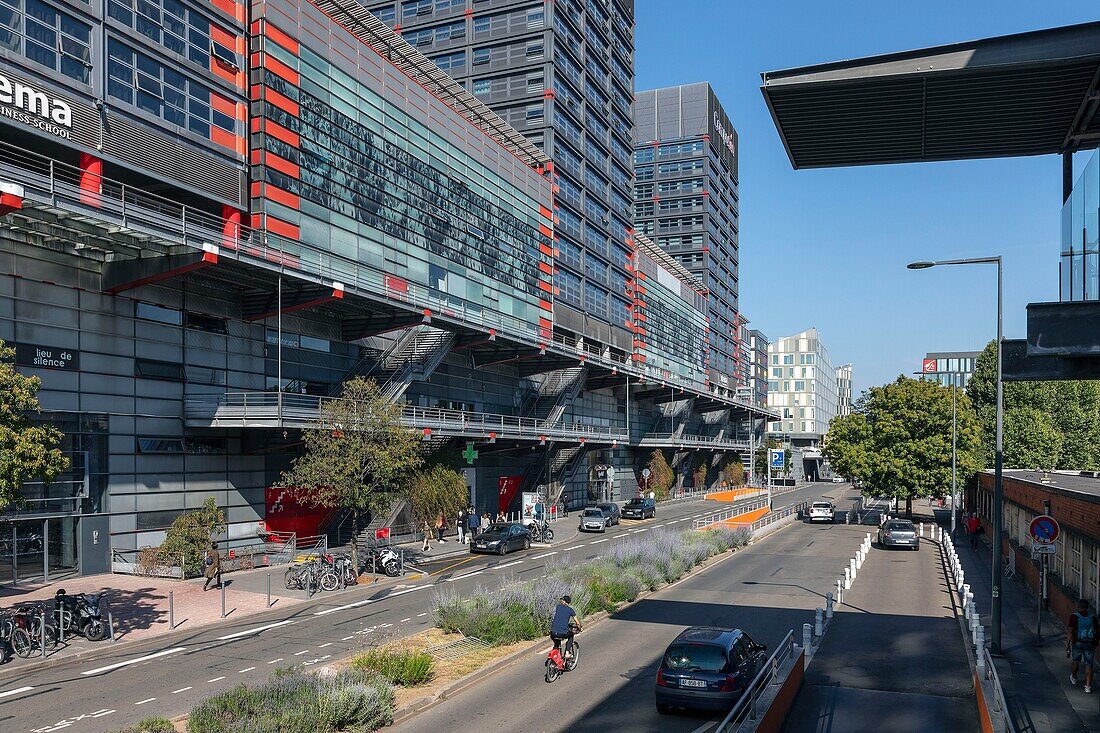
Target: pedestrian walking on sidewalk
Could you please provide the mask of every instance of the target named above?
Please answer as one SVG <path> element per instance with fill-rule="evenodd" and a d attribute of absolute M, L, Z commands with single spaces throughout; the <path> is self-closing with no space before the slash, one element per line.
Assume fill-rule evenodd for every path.
<path fill-rule="evenodd" d="M 979 519 L 975 513 L 971 513 L 965 523 L 967 532 L 970 536 L 970 545 L 971 549 L 976 551 L 978 547 L 980 535 L 985 531 Z"/>
<path fill-rule="evenodd" d="M 433 534 L 433 529 L 426 519 L 423 526 L 424 540 L 423 538 L 422 551 L 425 552 L 429 551 L 433 548 L 430 543 L 430 539 Z"/>
<path fill-rule="evenodd" d="M 215 587 L 219 586 L 222 581 L 221 558 L 216 542 L 212 541 L 209 548 L 204 555 L 204 573 L 205 579 L 203 590 L 204 592 L 209 588 L 211 581 L 215 581 Z"/>
<path fill-rule="evenodd" d="M 480 518 L 475 509 L 469 513 L 468 521 L 471 538 L 480 533 Z"/>
<path fill-rule="evenodd" d="M 499 523 L 503 523 L 507 521 L 507 519 L 505 515 L 502 511 L 498 511 L 495 522 Z"/>
<path fill-rule="evenodd" d="M 440 543 L 445 542 L 444 533 L 446 526 L 446 521 L 443 513 L 440 513 L 437 518 L 435 526 L 436 527 L 437 539 Z"/>
<path fill-rule="evenodd" d="M 489 513 L 485 512 L 482 517 L 480 524 L 483 531 L 489 527 L 492 523 L 492 519 Z"/>
<path fill-rule="evenodd" d="M 456 525 L 458 540 L 460 544 L 465 544 L 465 534 L 468 527 L 468 514 L 466 509 L 461 509 L 457 516 Z"/>
<path fill-rule="evenodd" d="M 1080 665 L 1084 664 L 1085 693 L 1092 693 L 1095 652 L 1100 632 L 1097 616 L 1089 608 L 1089 602 L 1083 598 L 1078 601 L 1078 609 L 1070 617 L 1067 624 L 1067 651 L 1071 656 L 1071 684 L 1078 685 L 1078 673 Z"/>

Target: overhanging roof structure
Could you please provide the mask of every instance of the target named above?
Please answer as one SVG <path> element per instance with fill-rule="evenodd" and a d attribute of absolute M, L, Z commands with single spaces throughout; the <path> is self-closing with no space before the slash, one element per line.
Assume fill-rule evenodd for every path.
<path fill-rule="evenodd" d="M 1064 153 L 1100 146 L 1100 21 L 930 48 L 764 73 L 761 89 L 792 164 L 795 169 Z"/>

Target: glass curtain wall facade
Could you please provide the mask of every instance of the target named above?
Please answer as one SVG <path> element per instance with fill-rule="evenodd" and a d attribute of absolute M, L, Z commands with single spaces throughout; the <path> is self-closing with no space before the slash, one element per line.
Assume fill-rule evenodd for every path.
<path fill-rule="evenodd" d="M 837 373 L 815 327 L 803 332 L 776 340 L 769 345 L 770 376 L 769 383 L 768 406 L 781 412 L 781 420 L 769 422 L 768 435 L 790 440 L 794 446 L 810 447 L 819 446 L 831 420 L 838 415 L 840 400 Z"/>
<path fill-rule="evenodd" d="M 310 4 L 272 1 L 254 4 L 253 68 L 255 117 L 253 123 L 253 220 L 270 230 L 281 230 L 305 243 L 383 272 L 383 286 L 396 296 L 413 284 L 426 287 L 433 297 L 477 320 L 482 311 L 491 313 L 490 322 L 506 317 L 521 328 L 548 336 L 553 316 L 553 263 L 549 225 L 550 183 L 535 170 L 490 139 L 348 32 L 334 26 L 322 43 L 308 29 L 328 22 L 323 13 Z"/>
<path fill-rule="evenodd" d="M 634 69 L 633 0 L 562 0 L 551 4 L 526 0 L 371 0 L 365 6 L 553 158 L 554 207 L 557 262 L 555 325 L 568 333 L 631 353 L 630 302 L 625 291 L 633 250 L 630 208 L 632 187 L 631 138 Z"/>
<path fill-rule="evenodd" d="M 851 413 L 852 409 L 853 399 L 852 375 L 853 367 L 852 363 L 838 367 L 836 371 L 838 394 L 838 405 L 837 412 L 838 416 L 845 416 Z"/>
<path fill-rule="evenodd" d="M 1083 172 L 1073 187 L 1071 195 L 1062 207 L 1061 248 L 1059 269 L 1060 301 L 1100 301 L 1100 152 L 1094 152 L 1089 159 Z"/>
<path fill-rule="evenodd" d="M 738 236 L 739 222 L 737 133 L 707 82 L 639 92 L 635 104 L 634 155 L 635 176 L 634 201 L 635 227 L 671 255 L 706 286 L 711 335 L 708 374 L 711 383 L 732 394 L 747 383 L 748 375 L 742 352 L 740 333 L 743 321 L 738 311 Z"/>
<path fill-rule="evenodd" d="M 977 360 L 982 352 L 928 352 L 922 361 L 921 378 L 933 381 L 945 386 L 953 386 L 965 389 L 974 372 Z"/>

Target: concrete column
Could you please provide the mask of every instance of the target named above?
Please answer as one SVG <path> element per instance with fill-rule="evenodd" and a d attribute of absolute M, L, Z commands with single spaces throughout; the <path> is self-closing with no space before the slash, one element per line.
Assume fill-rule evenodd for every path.
<path fill-rule="evenodd" d="M 100 158 L 87 153 L 81 152 L 79 156 L 80 177 L 79 182 L 80 193 L 82 203 L 93 206 L 101 206 L 103 162 Z"/>

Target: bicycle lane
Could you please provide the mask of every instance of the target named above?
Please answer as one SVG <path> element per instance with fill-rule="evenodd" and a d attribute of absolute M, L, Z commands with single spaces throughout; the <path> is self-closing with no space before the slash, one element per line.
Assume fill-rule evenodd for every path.
<path fill-rule="evenodd" d="M 648 521 L 649 527 L 616 527 L 608 537 L 579 539 L 557 550 L 538 548 L 509 557 L 475 556 L 477 565 L 371 591 L 356 588 L 306 604 L 211 628 L 173 634 L 158 645 L 134 644 L 133 651 L 93 661 L 74 660 L 51 670 L 28 669 L 10 688 L 0 690 L 0 729 L 33 731 L 78 730 L 94 731 L 134 722 L 152 713 L 171 716 L 187 712 L 197 701 L 240 682 L 259 682 L 276 668 L 296 664 L 315 666 L 351 653 L 373 639 L 408 635 L 431 625 L 431 591 L 449 583 L 466 593 L 479 585 L 493 585 L 507 574 L 545 572 L 546 563 L 561 554 L 577 559 L 596 555 L 605 548 L 604 542 L 636 535 L 662 524 L 672 529 L 690 528 L 692 518 L 711 509 L 692 507 L 684 516 L 666 517 L 663 522 Z"/>

